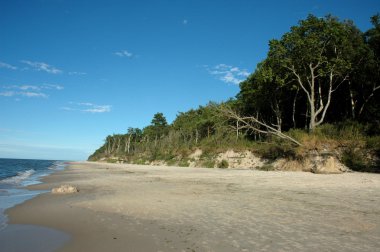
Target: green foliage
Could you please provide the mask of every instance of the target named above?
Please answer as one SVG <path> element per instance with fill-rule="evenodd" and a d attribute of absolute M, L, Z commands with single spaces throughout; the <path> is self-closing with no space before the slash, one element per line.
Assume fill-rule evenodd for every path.
<path fill-rule="evenodd" d="M 190 160 L 186 159 L 183 159 L 179 161 L 178 166 L 183 167 L 188 167 L 189 166 L 189 162 L 188 161 Z"/>
<path fill-rule="evenodd" d="M 256 168 L 257 170 L 266 171 L 274 171 L 275 169 L 275 167 L 273 165 L 269 164 L 265 164 L 262 166 L 257 166 Z"/>
<path fill-rule="evenodd" d="M 171 160 L 167 160 L 166 163 L 168 166 L 175 166 L 177 164 L 177 160 L 175 159 L 169 159 Z"/>
<path fill-rule="evenodd" d="M 376 151 L 376 152 L 380 151 L 380 135 L 376 135 L 378 136 L 367 137 L 366 143 L 366 147 L 369 149 L 372 149 Z"/>
<path fill-rule="evenodd" d="M 107 159 L 107 161 L 106 159 L 107 163 L 117 163 L 118 160 L 116 159 Z"/>
<path fill-rule="evenodd" d="M 223 159 L 220 163 L 219 161 L 218 168 L 228 168 L 229 166 L 229 164 L 227 160 Z"/>
<path fill-rule="evenodd" d="M 167 126 L 167 121 L 164 115 L 162 114 L 164 113 L 156 113 L 153 118 L 151 122 L 151 125 L 155 127 L 163 127 Z"/>
<path fill-rule="evenodd" d="M 371 171 L 371 168 L 366 159 L 363 152 L 355 148 L 349 147 L 351 148 L 346 149 L 343 154 L 342 157 L 342 161 L 346 166 L 355 171 Z"/>
<path fill-rule="evenodd" d="M 138 159 L 133 161 L 134 164 L 143 165 L 146 163 L 146 160 L 142 159 Z"/>
<path fill-rule="evenodd" d="M 157 140 L 168 134 L 169 130 L 170 127 L 169 127 L 166 119 L 163 113 L 156 113 L 153 118 L 151 122 L 151 125 L 148 126 L 143 129 L 143 135 L 147 137 L 147 139 L 151 139 L 150 140 L 155 142 L 155 146 L 157 144 Z"/>
<path fill-rule="evenodd" d="M 205 168 L 214 168 L 215 166 L 215 161 L 213 160 L 205 160 L 203 161 L 201 166 Z"/>

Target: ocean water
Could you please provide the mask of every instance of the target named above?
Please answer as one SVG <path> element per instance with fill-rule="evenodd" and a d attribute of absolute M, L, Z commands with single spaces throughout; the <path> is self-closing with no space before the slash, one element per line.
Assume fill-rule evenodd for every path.
<path fill-rule="evenodd" d="M 25 188 L 26 186 L 41 183 L 39 179 L 56 171 L 64 169 L 65 165 L 64 161 L 48 160 L 15 159 L 4 159 L 0 158 L 0 230 L 4 229 L 7 225 L 7 218 L 4 212 L 5 210 L 47 191 L 30 191 Z"/>

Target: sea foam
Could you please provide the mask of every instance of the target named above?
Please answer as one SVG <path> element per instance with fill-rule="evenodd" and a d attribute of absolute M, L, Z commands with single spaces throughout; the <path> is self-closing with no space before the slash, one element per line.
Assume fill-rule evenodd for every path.
<path fill-rule="evenodd" d="M 21 171 L 23 172 L 18 172 L 16 176 L 11 177 L 1 180 L 0 179 L 0 183 L 8 184 L 17 185 L 21 184 L 22 182 L 23 181 L 27 179 L 36 172 L 34 169 L 29 169 L 31 170 Z"/>

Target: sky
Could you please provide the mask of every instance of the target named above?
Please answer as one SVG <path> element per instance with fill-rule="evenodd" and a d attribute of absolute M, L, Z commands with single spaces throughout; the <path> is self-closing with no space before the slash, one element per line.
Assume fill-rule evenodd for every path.
<path fill-rule="evenodd" d="M 162 111 L 170 124 L 178 113 L 206 104 L 210 101 L 220 102 L 236 96 L 239 91 L 239 83 L 255 70 L 257 64 L 266 57 L 269 39 L 278 39 L 300 20 L 311 14 L 321 17 L 331 14 L 342 19 L 351 19 L 363 32 L 371 28 L 370 17 L 380 11 L 380 0 L 341 1 L 337 0 L 268 0 L 264 1 L 248 0 L 174 0 L 106 1 L 88 0 L 0 0 L 0 158 L 20 158 L 74 160 L 84 160 L 102 145 L 107 135 L 126 132 L 129 127 L 144 127 L 149 125 L 155 113 Z"/>

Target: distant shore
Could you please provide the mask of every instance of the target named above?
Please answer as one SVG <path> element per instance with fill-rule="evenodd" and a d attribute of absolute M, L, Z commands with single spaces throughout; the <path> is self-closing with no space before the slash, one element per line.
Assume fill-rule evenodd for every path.
<path fill-rule="evenodd" d="M 333 175 L 323 175 L 295 172 L 267 172 L 247 170 L 235 170 L 146 166 L 84 162 L 71 164 L 66 170 L 55 173 L 45 178 L 42 184 L 30 186 L 33 190 L 49 190 L 64 184 L 68 184 L 78 187 L 79 193 L 60 195 L 48 193 L 40 195 L 7 211 L 11 224 L 34 225 L 50 228 L 69 234 L 71 238 L 59 251 L 280 251 L 375 251 L 380 245 L 380 174 L 352 173 Z"/>

